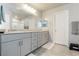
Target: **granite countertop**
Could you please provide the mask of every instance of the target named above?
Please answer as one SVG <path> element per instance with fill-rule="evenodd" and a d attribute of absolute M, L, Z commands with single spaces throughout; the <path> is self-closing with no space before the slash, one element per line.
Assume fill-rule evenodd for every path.
<path fill-rule="evenodd" d="M 9 31 L 2 33 L 5 34 L 17 34 L 22 33 L 33 32 L 38 32 L 47 31 L 49 30 L 26 30 L 22 31 Z"/>

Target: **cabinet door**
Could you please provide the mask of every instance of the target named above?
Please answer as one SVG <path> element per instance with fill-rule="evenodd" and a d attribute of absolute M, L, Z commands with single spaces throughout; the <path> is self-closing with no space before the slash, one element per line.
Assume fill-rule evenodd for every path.
<path fill-rule="evenodd" d="M 2 42 L 1 49 L 1 55 L 4 56 L 20 56 L 20 51 L 19 42 L 17 41 L 11 41 L 13 42 L 3 43 Z"/>
<path fill-rule="evenodd" d="M 49 40 L 49 32 L 48 31 L 44 33 L 46 34 L 45 37 L 47 43 Z"/>
<path fill-rule="evenodd" d="M 43 44 L 47 43 L 49 38 L 49 34 L 48 31 L 44 31 L 43 33 L 42 31 L 42 44 Z"/>
<path fill-rule="evenodd" d="M 43 46 L 42 41 L 42 32 L 38 32 L 38 46 L 39 48 L 42 44 Z"/>
<path fill-rule="evenodd" d="M 21 56 L 27 55 L 30 51 L 31 53 L 31 38 L 23 38 L 21 42 Z"/>
<path fill-rule="evenodd" d="M 36 49 L 37 47 L 37 38 L 35 39 L 36 38 L 32 38 L 32 50 L 31 48 L 32 51 Z"/>
<path fill-rule="evenodd" d="M 37 47 L 37 32 L 33 32 L 32 35 L 32 51 L 36 49 Z"/>

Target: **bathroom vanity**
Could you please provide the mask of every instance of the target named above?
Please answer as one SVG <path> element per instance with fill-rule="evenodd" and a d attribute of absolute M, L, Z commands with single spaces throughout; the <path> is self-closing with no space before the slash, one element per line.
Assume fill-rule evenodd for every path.
<path fill-rule="evenodd" d="M 27 31 L 21 32 L 17 31 L 19 32 L 12 32 L 0 34 L 0 55 L 3 56 L 24 56 L 30 53 L 41 46 L 48 42 L 49 36 L 49 32 L 47 31 Z"/>

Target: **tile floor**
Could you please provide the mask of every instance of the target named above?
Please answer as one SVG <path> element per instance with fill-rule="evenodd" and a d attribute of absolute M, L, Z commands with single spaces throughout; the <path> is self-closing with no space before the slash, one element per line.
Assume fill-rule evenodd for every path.
<path fill-rule="evenodd" d="M 47 49 L 43 47 L 40 48 L 31 53 L 29 56 L 79 56 L 79 51 L 69 50 L 68 47 L 62 45 L 56 44 L 50 49 Z"/>

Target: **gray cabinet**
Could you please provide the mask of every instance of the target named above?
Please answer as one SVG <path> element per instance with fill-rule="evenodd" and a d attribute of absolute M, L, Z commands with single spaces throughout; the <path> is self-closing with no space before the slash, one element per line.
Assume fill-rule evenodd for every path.
<path fill-rule="evenodd" d="M 31 52 L 31 38 L 23 38 L 21 41 L 21 56 L 23 56 Z"/>
<path fill-rule="evenodd" d="M 42 46 L 42 32 L 38 32 L 38 47 Z"/>
<path fill-rule="evenodd" d="M 1 38 L 0 44 L 1 50 L 0 48 L 1 52 L 0 50 L 2 56 L 22 56 L 27 55 L 27 54 L 41 46 L 47 42 L 48 42 L 48 32 L 46 31 L 42 31 L 40 32 L 31 32 L 23 33 L 15 34 L 17 33 L 12 34 L 8 34 L 8 35 L 3 34 L 0 36 Z"/>
<path fill-rule="evenodd" d="M 38 37 L 37 32 L 33 32 L 32 35 L 32 51 L 36 49 L 37 47 L 37 35 Z"/>
<path fill-rule="evenodd" d="M 39 47 L 48 42 L 49 36 L 49 35 L 48 31 L 44 31 L 42 32 L 38 32 L 38 47 Z"/>
<path fill-rule="evenodd" d="M 20 56 L 20 51 L 19 42 L 17 41 L 11 41 L 13 42 L 3 43 L 1 45 L 1 55 L 4 56 Z"/>
<path fill-rule="evenodd" d="M 31 53 L 31 33 L 23 33 L 25 34 L 21 33 L 23 34 L 19 33 L 21 34 L 16 34 L 6 35 L 2 35 L 1 38 L 1 55 L 4 56 L 23 56 L 29 53 L 30 51 Z M 22 37 L 22 35 L 23 35 L 23 36 Z M 28 35 L 29 35 L 29 36 L 28 37 Z"/>
<path fill-rule="evenodd" d="M 42 44 L 44 44 L 48 42 L 49 36 L 49 32 L 47 31 L 43 31 L 42 34 Z"/>

